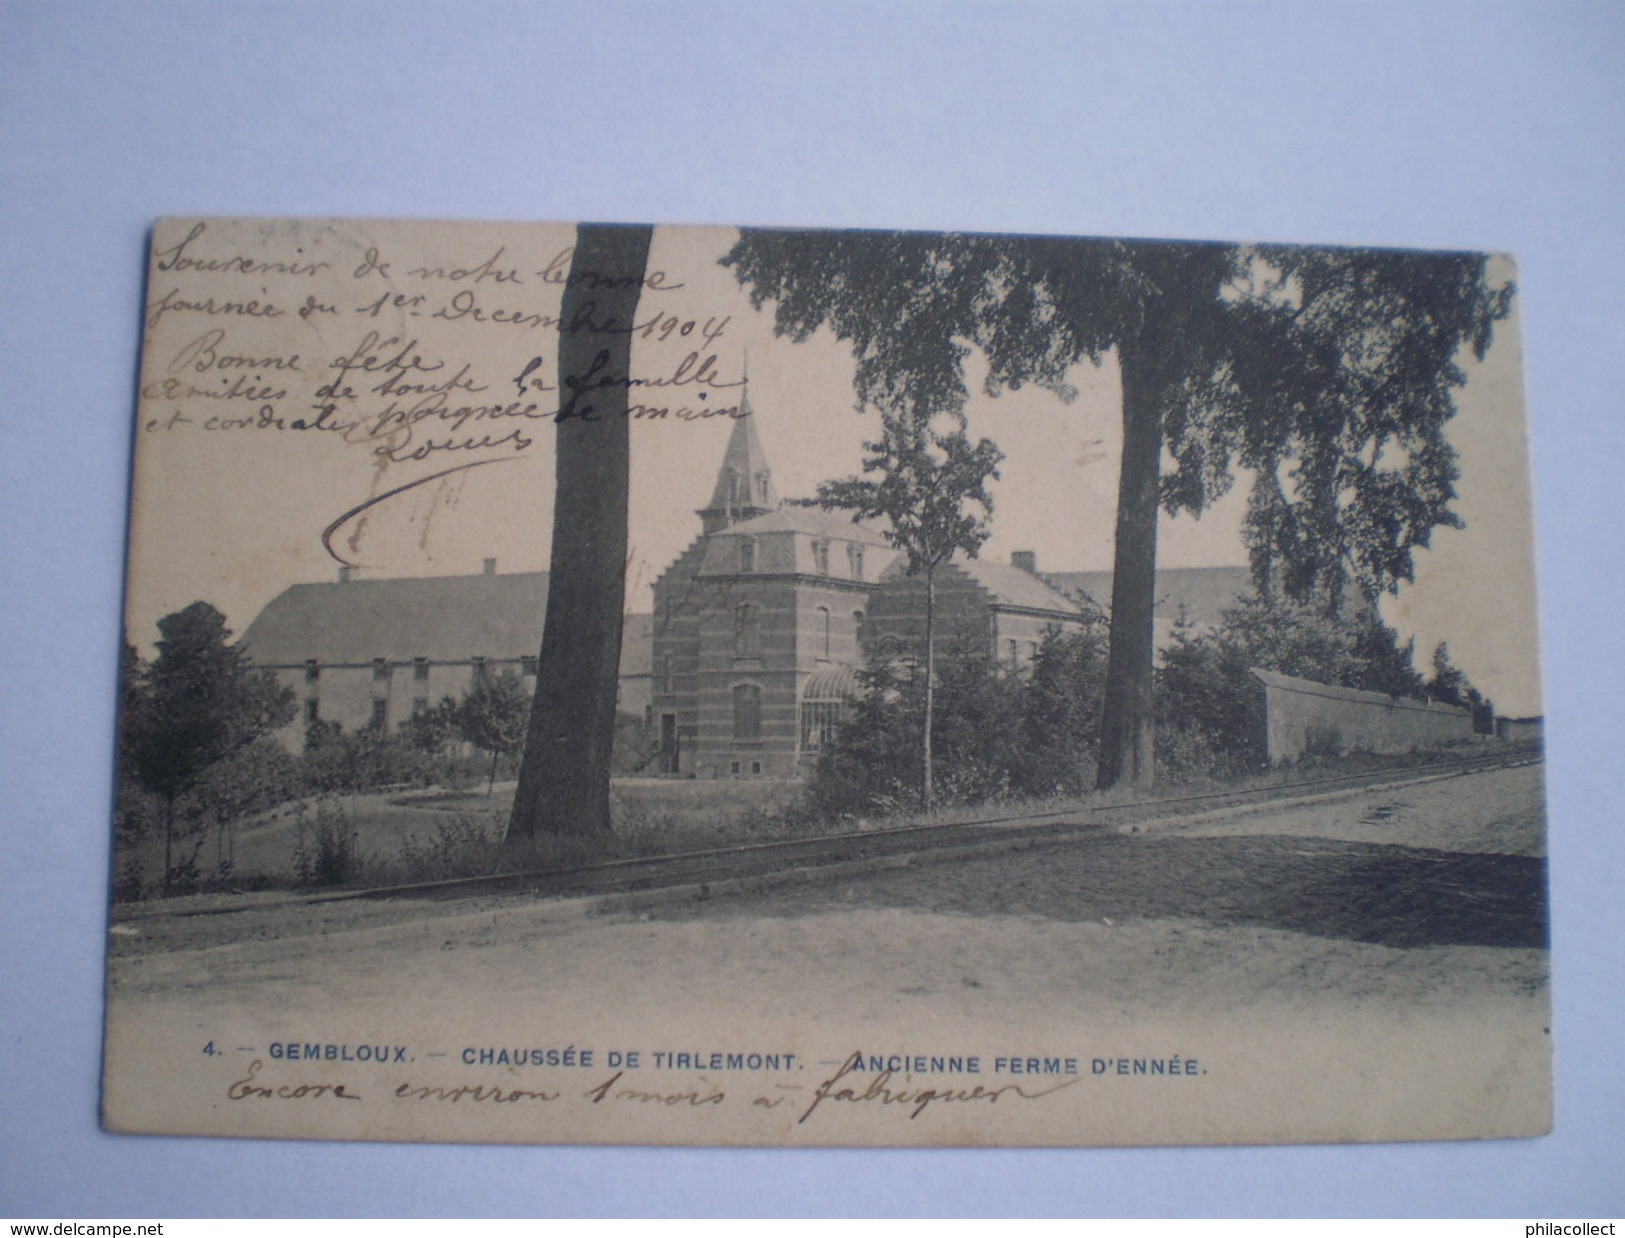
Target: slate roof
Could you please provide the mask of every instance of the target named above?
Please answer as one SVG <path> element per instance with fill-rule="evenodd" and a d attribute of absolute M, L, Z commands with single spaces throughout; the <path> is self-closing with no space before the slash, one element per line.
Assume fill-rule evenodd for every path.
<path fill-rule="evenodd" d="M 1023 569 L 1012 565 L 989 560 L 956 558 L 947 565 L 949 569 L 961 572 L 986 591 L 995 604 L 1072 615 L 1081 614 L 1081 609 L 1077 603 L 1042 579 Z M 894 579 L 906 573 L 908 560 L 900 555 L 898 560 L 882 573 L 882 580 Z"/>
<path fill-rule="evenodd" d="M 1160 568 L 1155 573 L 1156 617 L 1174 623 L 1183 614 L 1187 621 L 1199 627 L 1212 628 L 1221 623 L 1223 610 L 1234 605 L 1238 597 L 1252 589 L 1251 573 L 1245 565 L 1220 567 Z M 1047 572 L 1042 575 L 1057 588 L 1073 596 L 1084 596 L 1109 614 L 1113 574 L 1109 571 Z"/>
<path fill-rule="evenodd" d="M 1081 613 L 1080 606 L 1034 574 L 1012 565 L 978 558 L 953 561 L 951 565 L 968 576 L 993 596 L 996 602 L 1027 609 L 1076 614 Z"/>
<path fill-rule="evenodd" d="M 261 666 L 299 665 L 311 658 L 327 664 L 363 664 L 379 658 L 401 663 L 424 657 L 432 661 L 464 661 L 477 656 L 502 661 L 537 655 L 540 647 L 548 587 L 548 572 L 381 579 L 292 585 L 271 601 L 247 628 L 240 643 Z M 627 616 L 621 674 L 650 673 L 649 631 L 651 615 Z"/>
<path fill-rule="evenodd" d="M 748 400 L 748 393 L 741 392 L 739 419 L 734 422 L 710 503 L 705 511 L 721 512 L 755 508 L 772 509 L 779 505 L 780 499 L 772 480 Z M 744 492 L 730 491 L 730 477 Z M 760 487 L 765 480 L 765 489 Z"/>
<path fill-rule="evenodd" d="M 850 515 L 817 507 L 792 505 L 731 525 L 716 536 L 749 535 L 790 532 L 855 542 L 866 545 L 888 546 L 884 536 L 872 527 L 852 520 Z"/>

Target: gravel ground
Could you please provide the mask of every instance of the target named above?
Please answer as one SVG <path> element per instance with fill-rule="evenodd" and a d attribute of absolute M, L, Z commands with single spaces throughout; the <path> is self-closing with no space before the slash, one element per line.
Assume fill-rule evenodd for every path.
<path fill-rule="evenodd" d="M 1439 1138 L 1539 1132 L 1549 1108 L 1548 972 L 1540 767 L 1529 767 L 1202 824 L 1090 835 L 1075 843 L 713 898 L 586 916 L 515 898 L 432 905 L 340 903 L 116 927 L 109 973 L 108 1104 L 115 1127 L 195 1133 L 611 1142 L 774 1142 L 1107 1143 Z M 494 1079 L 600 1082 L 599 1074 L 497 1074 L 458 1064 L 473 1045 L 793 1050 L 805 1074 L 754 1077 L 757 1101 L 801 1097 L 851 1050 L 1075 1054 L 1085 1089 L 1045 1110 L 1047 1126 L 1012 1110 L 903 1127 L 889 1113 L 820 1117 L 815 1131 L 749 1104 L 706 1123 L 664 1109 L 611 1122 L 585 1100 L 555 1126 L 465 1109 L 417 1118 L 378 1105 L 345 1107 L 343 1121 L 218 1103 L 246 1060 L 276 1040 L 409 1045 L 404 1081 L 449 1086 Z M 1195 1056 L 1216 1072 L 1200 1089 L 1150 1094 L 1090 1073 L 1092 1061 L 1117 1056 Z M 396 1087 L 398 1075 L 354 1066 L 343 1076 L 369 1096 Z M 310 1083 L 301 1063 L 267 1063 L 280 1078 Z M 198 1057 L 203 1044 L 225 1046 L 223 1059 Z"/>
<path fill-rule="evenodd" d="M 1330 804 L 1122 834 L 1103 832 L 1068 844 L 701 901 L 683 899 L 645 911 L 568 921 L 543 917 L 533 903 L 506 897 L 427 906 L 403 902 L 273 903 L 253 912 L 120 926 L 111 940 L 113 992 L 160 994 L 173 985 L 259 990 L 285 977 L 406 967 L 429 940 L 436 955 L 524 947 L 529 940 L 571 938 L 576 952 L 625 930 L 640 940 L 631 952 L 610 949 L 605 968 L 634 959 L 634 971 L 658 956 L 661 933 L 674 938 L 674 951 L 718 967 L 734 962 L 766 983 L 782 965 L 787 996 L 802 974 L 866 918 L 933 923 L 923 936 L 952 936 L 956 957 L 972 961 L 983 953 L 1001 967 L 999 940 L 1041 926 L 1051 939 L 1066 931 L 1090 935 L 1090 955 L 1167 935 L 1160 947 L 1182 966 L 1160 966 L 1168 991 L 1141 999 L 1185 1003 L 1205 988 L 1249 987 L 1241 974 L 1210 987 L 1217 963 L 1209 952 L 1234 938 L 1253 944 L 1224 973 L 1259 965 L 1258 944 L 1267 938 L 1291 943 L 1291 951 L 1315 956 L 1316 992 L 1341 985 L 1334 962 L 1340 951 L 1350 957 L 1349 982 L 1362 992 L 1370 987 L 1353 945 L 1409 950 L 1511 950 L 1521 961 L 1514 989 L 1542 983 L 1547 929 L 1541 766 L 1386 790 Z M 1023 944 L 1015 954 L 1050 954 Z M 230 956 L 229 980 L 218 968 Z"/>

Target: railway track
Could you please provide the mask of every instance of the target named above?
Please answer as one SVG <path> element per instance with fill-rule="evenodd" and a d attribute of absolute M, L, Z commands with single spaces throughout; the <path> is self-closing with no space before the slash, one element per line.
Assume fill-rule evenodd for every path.
<path fill-rule="evenodd" d="M 115 916 L 115 923 L 221 915 L 286 906 L 369 900 L 455 900 L 504 895 L 556 898 L 687 890 L 699 898 L 754 879 L 835 875 L 887 863 L 913 863 L 1059 843 L 1101 832 L 1147 830 L 1213 816 L 1333 800 L 1374 790 L 1393 789 L 1540 763 L 1540 752 L 1522 751 L 1431 763 L 1402 770 L 1368 771 L 1274 785 L 1130 802 L 1069 807 L 1051 811 L 994 813 L 959 822 L 916 824 L 711 848 L 697 851 L 632 858 L 566 869 L 518 872 L 358 890 L 293 895 L 274 902 L 244 900 L 241 905 L 186 909 L 159 909 Z"/>

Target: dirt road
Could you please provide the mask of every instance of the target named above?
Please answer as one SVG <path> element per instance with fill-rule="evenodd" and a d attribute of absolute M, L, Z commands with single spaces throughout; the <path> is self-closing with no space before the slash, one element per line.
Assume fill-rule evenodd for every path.
<path fill-rule="evenodd" d="M 1230 821 L 1091 837 L 1073 844 L 607 916 L 550 919 L 544 907 L 510 899 L 423 912 L 350 905 L 264 914 L 262 939 L 142 952 L 116 938 L 109 983 L 115 1026 L 109 1052 L 163 1058 L 207 1042 L 246 1051 L 289 1040 L 355 1043 L 380 1036 L 416 1045 L 413 1057 L 452 1069 L 468 1046 L 499 1044 L 682 1046 L 687 1043 L 796 1046 L 815 1072 L 862 1044 L 912 1042 L 939 1052 L 960 1045 L 1047 1053 L 1068 1045 L 1078 1061 L 1111 1060 L 1123 1052 L 1205 1055 L 1263 1108 L 1239 1137 L 1389 1137 L 1395 1114 L 1424 1099 L 1449 1130 L 1464 1088 L 1490 1116 L 1540 1110 L 1548 1003 L 1541 767 L 1535 766 L 1362 795 L 1331 805 L 1253 813 Z M 1218 1088 L 1211 1108 L 1148 1109 L 1132 1132 L 1096 1114 L 1075 1137 L 1177 1142 L 1203 1131 L 1236 1131 Z M 1385 1097 L 1368 1125 L 1338 1125 L 1336 1105 L 1305 1127 L 1304 1069 L 1335 1095 Z M 979 1139 L 958 1127 L 930 1138 Z M 630 1137 L 666 1139 L 663 1124 Z"/>

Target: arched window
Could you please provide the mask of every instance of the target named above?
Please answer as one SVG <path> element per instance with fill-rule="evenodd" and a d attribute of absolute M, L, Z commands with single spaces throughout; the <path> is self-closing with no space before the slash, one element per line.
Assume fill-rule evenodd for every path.
<path fill-rule="evenodd" d="M 739 547 L 739 571 L 743 574 L 753 573 L 756 569 L 756 552 L 757 546 L 755 538 L 745 537 L 740 540 Z"/>
<path fill-rule="evenodd" d="M 850 714 L 852 700 L 862 693 L 856 671 L 849 667 L 822 668 L 811 675 L 804 686 L 801 707 L 801 735 L 803 748 L 809 751 L 820 749 L 833 739 L 840 725 Z"/>
<path fill-rule="evenodd" d="M 826 607 L 817 607 L 817 614 L 818 629 L 820 634 L 817 638 L 821 640 L 821 651 L 818 656 L 825 660 L 831 658 L 831 611 Z"/>
<path fill-rule="evenodd" d="M 860 580 L 864 579 L 864 548 L 860 545 L 848 543 L 847 550 L 849 562 L 850 574 L 853 579 Z"/>
<path fill-rule="evenodd" d="M 860 654 L 863 648 L 865 615 L 863 611 L 857 610 L 852 613 L 855 638 Z"/>
<path fill-rule="evenodd" d="M 734 653 L 736 657 L 750 658 L 759 656 L 760 641 L 759 628 L 759 609 L 749 602 L 739 603 L 735 610 Z"/>
<path fill-rule="evenodd" d="M 732 689 L 734 717 L 734 739 L 748 741 L 760 739 L 761 730 L 761 688 L 753 684 L 739 684 Z"/>

